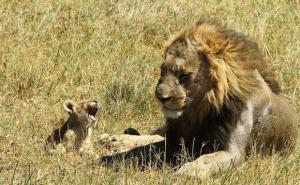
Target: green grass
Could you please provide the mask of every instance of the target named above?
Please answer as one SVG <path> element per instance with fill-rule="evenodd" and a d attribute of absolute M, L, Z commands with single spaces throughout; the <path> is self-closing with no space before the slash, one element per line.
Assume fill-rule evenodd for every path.
<path fill-rule="evenodd" d="M 164 43 L 171 34 L 201 18 L 215 19 L 231 28 L 244 33 L 258 43 L 260 47 L 273 64 L 283 89 L 283 93 L 300 113 L 300 2 L 296 0 L 255 0 L 241 1 L 227 0 L 223 1 L 217 0 L 196 1 L 186 0 L 177 1 L 173 0 L 144 1 L 136 0 L 91 0 L 87 1 L 77 0 L 38 0 L 34 1 L 24 0 L 2 0 L 0 4 L 0 149 L 0 184 L 201 184 L 199 180 L 175 175 L 172 169 L 139 171 L 129 168 L 122 168 L 116 172 L 112 170 L 93 165 L 91 160 L 83 160 L 73 155 L 57 156 L 49 156 L 43 150 L 43 143 L 48 134 L 56 127 L 60 118 L 67 116 L 62 107 L 63 100 L 96 99 L 100 101 L 103 107 L 100 117 L 100 123 L 95 133 L 118 133 L 130 126 L 145 132 L 164 122 L 154 96 L 154 90 L 159 74 L 159 66 L 162 61 L 161 52 Z M 201 183 L 211 184 L 300 184 L 300 149 L 298 146 L 296 150 L 288 159 L 276 156 L 264 158 L 255 156 L 223 176 Z"/>

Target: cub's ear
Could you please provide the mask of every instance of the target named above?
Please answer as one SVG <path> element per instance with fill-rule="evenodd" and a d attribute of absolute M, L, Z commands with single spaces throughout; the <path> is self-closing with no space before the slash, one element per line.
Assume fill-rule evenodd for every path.
<path fill-rule="evenodd" d="M 71 100 L 66 100 L 63 105 L 64 109 L 69 113 L 73 113 L 75 110 L 75 103 Z"/>

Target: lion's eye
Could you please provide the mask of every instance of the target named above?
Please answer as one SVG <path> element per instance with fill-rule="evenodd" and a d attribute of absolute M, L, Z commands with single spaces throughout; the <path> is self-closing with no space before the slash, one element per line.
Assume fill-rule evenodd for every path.
<path fill-rule="evenodd" d="M 179 77 L 179 82 L 182 83 L 183 83 L 189 79 L 191 75 L 189 74 L 191 73 L 182 73 Z"/>

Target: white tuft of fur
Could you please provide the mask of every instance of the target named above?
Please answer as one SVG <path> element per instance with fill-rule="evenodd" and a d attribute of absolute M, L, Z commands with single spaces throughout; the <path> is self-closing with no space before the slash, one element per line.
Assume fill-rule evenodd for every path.
<path fill-rule="evenodd" d="M 166 118 L 176 119 L 180 117 L 182 115 L 183 111 L 181 110 L 171 110 L 166 108 L 161 104 L 163 103 L 160 103 L 160 107 L 161 111 Z"/>

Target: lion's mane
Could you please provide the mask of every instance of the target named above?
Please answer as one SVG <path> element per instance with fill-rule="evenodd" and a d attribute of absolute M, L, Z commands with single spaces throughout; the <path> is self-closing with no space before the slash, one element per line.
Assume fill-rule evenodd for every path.
<path fill-rule="evenodd" d="M 259 85 L 256 79 L 251 76 L 253 76 L 252 69 L 257 69 L 259 73 L 275 94 L 279 94 L 281 90 L 277 81 L 274 73 L 270 64 L 260 51 L 256 43 L 253 42 L 248 39 L 242 34 L 224 27 L 215 22 L 200 20 L 194 25 L 184 29 L 170 39 L 165 46 L 165 52 L 174 43 L 180 39 L 189 40 L 196 49 L 197 51 L 202 53 L 206 56 L 210 66 L 210 74 L 216 85 L 216 87 L 206 95 L 209 103 L 219 110 L 222 105 L 228 101 L 228 97 L 236 97 L 241 100 L 246 101 L 253 91 Z"/>

